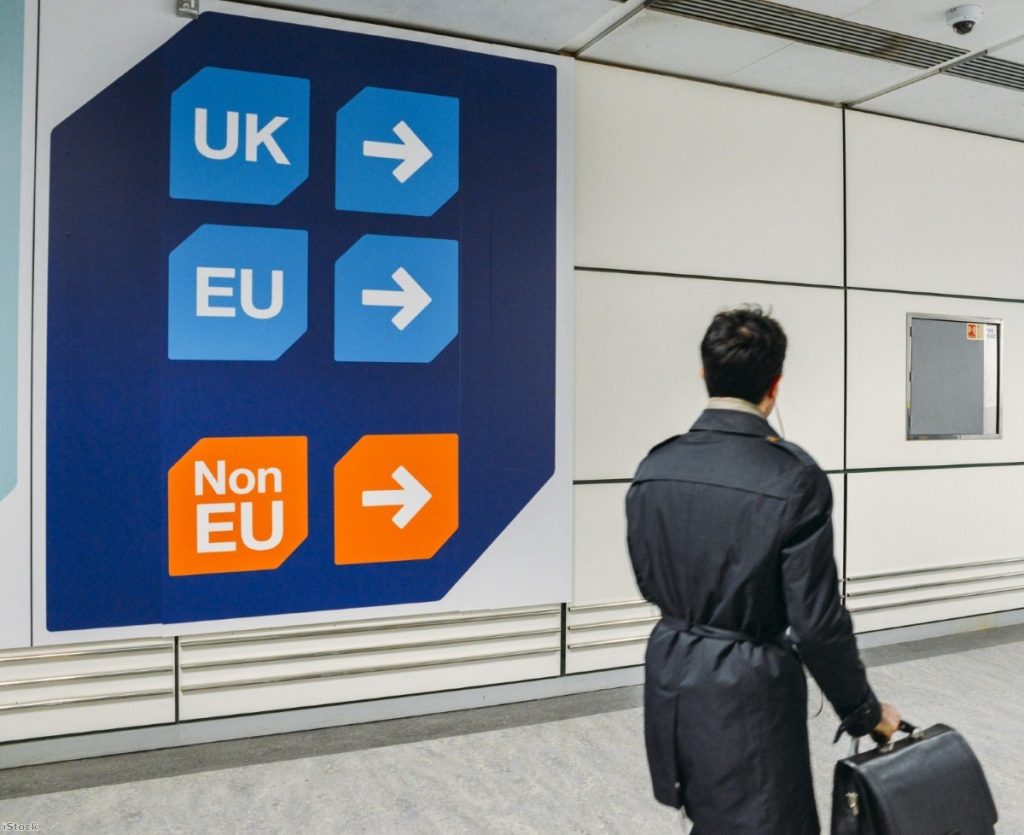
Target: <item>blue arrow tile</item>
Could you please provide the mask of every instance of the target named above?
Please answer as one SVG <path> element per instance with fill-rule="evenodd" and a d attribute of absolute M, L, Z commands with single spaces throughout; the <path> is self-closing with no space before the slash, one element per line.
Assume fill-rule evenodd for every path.
<path fill-rule="evenodd" d="M 345 362 L 396 362 L 427 363 L 432 361 L 458 334 L 459 244 L 455 240 L 365 235 L 335 263 L 335 324 L 334 359 Z"/>
<path fill-rule="evenodd" d="M 341 210 L 421 216 L 431 216 L 459 190 L 459 102 L 458 98 L 371 87 L 366 87 L 338 111 L 336 119 L 337 132 L 335 206 Z"/>

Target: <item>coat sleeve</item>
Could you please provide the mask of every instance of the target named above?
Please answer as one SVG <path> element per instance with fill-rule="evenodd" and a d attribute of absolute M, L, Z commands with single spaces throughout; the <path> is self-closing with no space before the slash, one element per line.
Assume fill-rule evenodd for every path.
<path fill-rule="evenodd" d="M 782 546 L 782 574 L 786 607 L 793 638 L 804 663 L 842 720 L 837 738 L 844 730 L 857 737 L 870 732 L 881 719 L 881 707 L 867 680 L 865 669 L 860 659 L 850 617 L 840 598 L 833 549 L 832 496 L 827 477 L 817 466 L 805 467 L 796 495 L 792 498 L 787 529 Z"/>
<path fill-rule="evenodd" d="M 641 495 L 643 488 L 641 484 L 634 483 L 628 490 L 626 500 L 627 536 L 627 547 L 638 588 L 645 599 L 652 601 L 652 586 L 651 577 L 652 565 L 643 516 L 643 503 Z"/>

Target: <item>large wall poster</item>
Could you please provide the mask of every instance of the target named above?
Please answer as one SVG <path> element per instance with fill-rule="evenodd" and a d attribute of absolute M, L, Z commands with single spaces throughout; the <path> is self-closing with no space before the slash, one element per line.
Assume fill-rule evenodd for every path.
<path fill-rule="evenodd" d="M 460 607 L 549 603 L 569 599 L 571 568 L 568 444 L 564 343 L 558 331 L 568 303 L 560 282 L 559 109 L 564 63 L 248 17 L 205 13 L 55 127 L 50 137 L 46 400 L 45 631 L 73 640 L 75 632 L 163 624 L 180 633 L 196 623 L 306 613 L 333 617 L 413 603 L 444 612 L 446 594 L 460 582 Z M 545 566 L 511 602 L 500 586 L 521 570 L 502 540 L 531 526 Z M 471 589 L 474 565 L 491 552 L 506 562 Z M 544 513 L 523 513 L 540 494 Z"/>

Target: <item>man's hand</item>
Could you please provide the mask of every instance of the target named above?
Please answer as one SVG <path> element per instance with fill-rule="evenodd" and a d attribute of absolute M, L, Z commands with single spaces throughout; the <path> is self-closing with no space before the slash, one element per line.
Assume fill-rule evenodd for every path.
<path fill-rule="evenodd" d="M 877 742 L 881 744 L 887 742 L 892 735 L 898 730 L 901 719 L 899 711 L 891 705 L 882 702 L 882 715 L 880 721 L 871 733 L 872 738 Z"/>

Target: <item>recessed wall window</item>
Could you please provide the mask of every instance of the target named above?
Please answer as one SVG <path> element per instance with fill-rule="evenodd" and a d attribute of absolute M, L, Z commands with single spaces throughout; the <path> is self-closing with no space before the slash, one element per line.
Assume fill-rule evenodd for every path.
<path fill-rule="evenodd" d="M 907 314 L 907 438 L 911 440 L 1000 438 L 1002 429 L 1000 387 L 1003 325 L 1002 320 L 925 314 Z"/>

